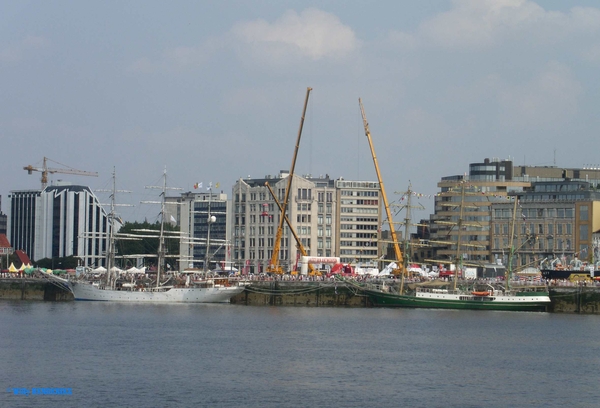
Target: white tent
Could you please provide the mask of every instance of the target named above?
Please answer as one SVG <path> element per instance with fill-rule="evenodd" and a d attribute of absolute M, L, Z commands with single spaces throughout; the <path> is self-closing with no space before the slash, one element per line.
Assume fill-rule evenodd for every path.
<path fill-rule="evenodd" d="M 355 273 L 359 275 L 367 275 L 376 276 L 380 274 L 380 273 L 379 269 L 375 268 L 370 268 L 356 267 L 355 269 Z"/>
<path fill-rule="evenodd" d="M 396 269 L 397 265 L 395 262 L 393 262 L 389 264 L 379 273 L 378 277 L 379 276 L 389 276 L 394 269 Z"/>
<path fill-rule="evenodd" d="M 92 270 L 92 272 L 99 273 L 103 273 L 107 271 L 107 269 L 102 266 L 100 266 L 97 268 Z"/>

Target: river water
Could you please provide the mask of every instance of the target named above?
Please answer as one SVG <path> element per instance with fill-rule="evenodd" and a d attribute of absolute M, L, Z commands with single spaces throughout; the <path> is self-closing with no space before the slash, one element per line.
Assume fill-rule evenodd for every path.
<path fill-rule="evenodd" d="M 387 407 L 598 407 L 600 399 L 600 317 L 538 313 L 434 310 L 255 307 L 231 305 L 137 305 L 88 302 L 16 302 L 0 301 L 0 407 Z M 71 395 L 15 395 L 15 389 L 40 388 L 70 388 Z"/>

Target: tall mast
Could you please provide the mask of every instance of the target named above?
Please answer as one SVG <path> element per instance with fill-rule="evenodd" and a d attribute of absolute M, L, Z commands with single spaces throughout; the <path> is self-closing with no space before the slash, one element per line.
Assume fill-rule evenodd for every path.
<path fill-rule="evenodd" d="M 210 239 L 211 225 L 213 222 L 211 214 L 211 210 L 212 188 L 212 181 L 209 185 L 209 194 L 207 222 L 207 232 L 206 251 L 204 265 L 204 272 L 207 272 L 209 266 L 210 258 Z"/>
<path fill-rule="evenodd" d="M 454 291 L 456 291 L 459 271 L 462 269 L 462 255 L 460 251 L 461 249 L 461 243 L 463 223 L 464 206 L 465 204 L 464 200 L 465 198 L 465 179 L 461 184 L 461 200 L 459 216 L 457 226 L 458 228 L 457 235 L 456 258 L 455 263 L 454 286 L 453 284 Z"/>
<path fill-rule="evenodd" d="M 113 284 L 112 275 L 114 266 L 115 250 L 114 234 L 115 226 L 115 217 L 116 219 L 115 210 L 116 182 L 116 174 L 114 166 L 113 168 L 113 183 L 111 196 L 110 219 L 109 243 L 108 247 L 106 264 L 107 266 L 107 286 L 112 288 Z"/>
<path fill-rule="evenodd" d="M 161 271 L 163 267 L 165 256 L 166 251 L 164 239 L 164 222 L 166 202 L 166 191 L 170 189 L 171 190 L 181 190 L 181 188 L 167 187 L 167 170 L 165 165 L 163 176 L 163 186 L 147 186 L 144 188 L 151 189 L 162 189 L 162 198 L 160 202 L 154 201 L 143 201 L 140 203 L 151 204 L 161 204 L 161 209 L 160 213 L 161 219 L 160 225 L 159 246 L 157 253 L 157 278 L 156 287 L 160 286 L 160 279 Z"/>
<path fill-rule="evenodd" d="M 518 202 L 518 197 L 519 196 L 515 195 L 514 199 L 512 219 L 511 234 L 509 242 L 509 256 L 507 268 L 505 273 L 505 277 L 506 285 L 507 290 L 510 289 L 510 280 L 512 277 L 512 267 L 515 250 L 514 247 L 514 241 L 516 218 L 516 214 Z"/>
<path fill-rule="evenodd" d="M 109 192 L 111 201 L 110 204 L 110 211 L 108 215 L 110 226 L 108 233 L 108 245 L 106 253 L 106 264 L 107 268 L 106 279 L 106 284 L 109 288 L 113 287 L 116 281 L 116 277 L 113 281 L 112 271 L 115 266 L 116 248 L 115 241 L 116 227 L 115 227 L 117 219 L 116 208 L 118 206 L 125 206 L 129 207 L 133 205 L 129 204 L 116 204 L 116 193 L 129 193 L 132 191 L 124 190 L 116 190 L 116 172 L 113 166 L 112 179 L 112 189 L 97 189 L 96 192 Z"/>
<path fill-rule="evenodd" d="M 165 255 L 164 232 L 165 200 L 166 202 L 167 177 L 166 168 L 165 166 L 163 177 L 163 187 L 161 205 L 161 218 L 160 229 L 159 242 L 157 264 L 157 279 L 156 286 L 159 287 L 160 283 L 161 269 L 162 271 Z"/>

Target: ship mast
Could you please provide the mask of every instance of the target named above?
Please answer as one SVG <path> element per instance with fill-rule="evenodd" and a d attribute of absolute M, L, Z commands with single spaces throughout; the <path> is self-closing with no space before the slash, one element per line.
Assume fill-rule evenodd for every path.
<path fill-rule="evenodd" d="M 110 211 L 110 223 L 109 240 L 106 265 L 107 265 L 107 286 L 112 289 L 114 285 L 113 284 L 116 280 L 112 280 L 112 275 L 114 266 L 115 252 L 115 244 L 114 240 L 115 220 L 116 217 L 115 212 L 115 207 L 116 185 L 116 176 L 114 166 L 113 168 L 113 183 L 111 196 Z"/>
<path fill-rule="evenodd" d="M 157 289 L 160 285 L 161 270 L 163 266 L 165 255 L 164 228 L 165 207 L 166 195 L 167 184 L 166 167 L 165 168 L 163 178 L 163 187 L 161 205 L 161 220 L 160 227 L 159 244 L 157 258 L 157 278 L 156 285 Z"/>
<path fill-rule="evenodd" d="M 509 242 L 509 255 L 508 264 L 505 273 L 506 289 L 509 290 L 510 288 L 510 280 L 512 277 L 512 266 L 514 258 L 515 251 L 514 244 L 515 228 L 516 222 L 516 216 L 518 201 L 518 196 L 515 195 L 514 200 L 513 209 L 511 230 L 511 234 Z"/>
<path fill-rule="evenodd" d="M 116 193 L 131 193 L 127 190 L 116 190 L 116 172 L 113 166 L 112 179 L 112 189 L 99 189 L 94 191 L 101 192 L 110 192 L 110 210 L 108 217 L 110 221 L 110 226 L 108 234 L 108 247 L 106 253 L 106 265 L 107 269 L 106 276 L 106 286 L 113 289 L 117 278 L 112 276 L 115 265 L 116 250 L 115 241 L 116 228 L 115 226 L 117 218 L 116 209 L 117 206 L 133 206 L 130 204 L 116 204 Z"/>
<path fill-rule="evenodd" d="M 208 212 L 207 221 L 207 232 L 206 247 L 206 251 L 203 271 L 206 273 L 209 269 L 210 255 L 210 238 L 211 226 L 216 220 L 211 214 L 211 210 L 212 188 L 212 182 L 211 182 L 208 189 L 209 191 L 209 196 L 207 212 Z"/>
<path fill-rule="evenodd" d="M 412 184 L 409 180 L 409 185 L 406 192 L 395 192 L 395 194 L 402 194 L 403 196 L 407 196 L 407 204 L 404 206 L 400 206 L 400 211 L 402 208 L 406 208 L 406 212 L 404 220 L 404 243 L 403 247 L 404 251 L 404 264 L 405 270 L 411 261 L 413 251 L 409 250 L 410 246 L 409 238 L 410 236 L 410 227 L 421 224 L 412 224 L 411 221 L 412 213 L 412 209 L 425 209 L 420 203 L 417 207 L 412 205 L 412 197 L 414 193 L 412 189 Z"/>
<path fill-rule="evenodd" d="M 158 288 L 160 285 L 160 279 L 161 273 L 165 259 L 166 249 L 165 245 L 164 230 L 164 222 L 166 202 L 166 194 L 167 190 L 181 190 L 181 188 L 167 187 L 167 171 L 166 165 L 163 174 L 163 186 L 147 186 L 144 188 L 151 189 L 162 189 L 162 199 L 160 202 L 152 201 L 143 201 L 140 203 L 151 204 L 161 204 L 161 210 L 160 214 L 161 218 L 160 229 L 159 241 L 159 245 L 157 253 L 157 276 L 156 287 Z"/>
<path fill-rule="evenodd" d="M 461 247 L 461 243 L 463 223 L 463 219 L 465 200 L 465 180 L 463 180 L 461 184 L 461 201 L 460 208 L 459 217 L 457 225 L 457 242 L 456 251 L 455 268 L 454 279 L 453 290 L 456 291 L 459 272 L 462 268 L 462 255 L 460 251 Z"/>

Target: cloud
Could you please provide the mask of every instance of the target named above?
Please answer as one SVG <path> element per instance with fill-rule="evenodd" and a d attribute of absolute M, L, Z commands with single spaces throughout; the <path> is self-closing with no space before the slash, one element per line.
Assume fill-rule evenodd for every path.
<path fill-rule="evenodd" d="M 126 67 L 129 72 L 150 73 L 190 69 L 205 66 L 214 56 L 217 51 L 236 50 L 239 57 L 259 65 L 272 65 L 278 67 L 294 63 L 303 58 L 315 61 L 335 61 L 348 55 L 360 48 L 360 42 L 351 28 L 345 25 L 333 14 L 314 8 L 309 8 L 299 13 L 291 9 L 271 24 L 263 19 L 236 23 L 227 33 L 207 39 L 197 46 L 179 46 L 167 49 L 157 58 L 141 57 Z"/>
<path fill-rule="evenodd" d="M 525 37 L 527 42 L 541 44 L 554 44 L 567 41 L 574 36 L 584 37 L 600 31 L 600 10 L 596 8 L 573 7 L 568 13 L 546 10 L 536 3 L 528 0 L 453 0 L 453 8 L 422 22 L 414 35 L 395 32 L 390 33 L 391 38 L 400 39 L 402 44 L 424 44 L 453 49 L 479 49 L 486 48 L 499 44 L 508 39 L 522 42 Z"/>
<path fill-rule="evenodd" d="M 0 48 L 0 62 L 16 63 L 21 61 L 37 50 L 43 49 L 49 46 L 50 41 L 44 37 L 31 35 L 23 38 L 15 44 L 9 45 L 3 48 Z"/>
<path fill-rule="evenodd" d="M 258 20 L 236 24 L 232 30 L 232 35 L 257 57 L 273 62 L 281 63 L 300 57 L 307 57 L 315 61 L 325 59 L 335 59 L 343 57 L 358 49 L 360 44 L 351 28 L 345 25 L 334 15 L 315 8 L 310 8 L 298 13 L 292 10 L 285 12 L 279 19 L 272 23 L 262 20 Z"/>

